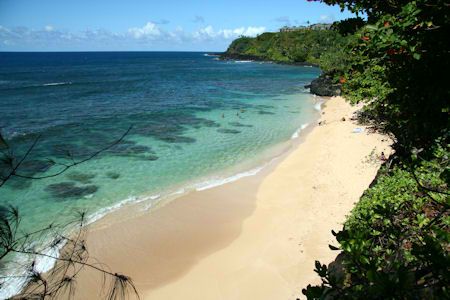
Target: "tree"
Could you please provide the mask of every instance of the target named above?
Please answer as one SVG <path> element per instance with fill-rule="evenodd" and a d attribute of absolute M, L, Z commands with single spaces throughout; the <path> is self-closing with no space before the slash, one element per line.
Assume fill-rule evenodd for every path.
<path fill-rule="evenodd" d="M 98 263 L 89 257 L 89 252 L 85 243 L 85 229 L 86 215 L 83 211 L 77 214 L 73 221 L 66 224 L 50 224 L 43 228 L 38 229 L 32 232 L 24 232 L 20 231 L 21 217 L 19 210 L 12 206 L 0 206 L 0 263 L 12 263 L 18 255 L 23 255 L 31 259 L 24 264 L 16 263 L 26 270 L 24 274 L 16 275 L 6 275 L 0 279 L 0 289 L 5 288 L 8 283 L 19 280 L 27 284 L 20 293 L 11 298 L 16 299 L 56 299 L 64 296 L 70 298 L 74 296 L 77 275 L 84 268 L 91 268 L 103 274 L 105 283 L 109 282 L 109 286 L 105 291 L 105 298 L 110 299 L 122 299 L 131 293 L 139 298 L 138 293 L 131 279 L 124 275 L 110 271 L 104 266 Z M 85 158 L 77 160 L 71 152 L 67 152 L 66 162 L 60 162 L 48 159 L 49 167 L 59 166 L 59 170 L 47 175 L 30 176 L 25 173 L 21 173 L 22 164 L 32 155 L 33 150 L 40 140 L 39 135 L 34 141 L 22 157 L 16 157 L 6 139 L 0 134 L 0 159 L 1 163 L 0 176 L 0 187 L 4 186 L 11 178 L 16 177 L 31 180 L 37 180 L 57 176 L 76 166 L 86 162 L 94 158 L 123 141 L 130 131 L 131 126 L 121 137 L 103 148 L 90 154 Z M 50 272 L 46 273 L 38 269 L 37 260 L 45 258 L 55 260 L 56 264 Z M 35 245 L 33 241 L 46 241 L 43 245 Z M 76 228 L 73 232 L 68 231 L 69 228 Z M 70 235 L 64 235 L 67 231 Z"/>
<path fill-rule="evenodd" d="M 309 286 L 302 292 L 310 299 L 448 299 L 450 282 L 449 272 L 450 266 L 449 254 L 450 234 L 449 220 L 450 208 L 448 187 L 450 183 L 449 170 L 449 105 L 450 91 L 443 70 L 450 68 L 450 50 L 447 38 L 450 34 L 450 5 L 448 1 L 432 0 L 402 1 L 334 0 L 323 0 L 328 4 L 337 4 L 354 12 L 368 14 L 367 24 L 355 33 L 355 40 L 344 50 L 352 56 L 347 65 L 333 70 L 343 78 L 343 95 L 353 102 L 365 102 L 364 114 L 378 129 L 392 134 L 395 138 L 395 161 L 381 170 L 373 184 L 365 193 L 350 215 L 341 231 L 333 232 L 339 245 L 329 247 L 341 253 L 333 264 L 328 267 L 317 262 L 315 270 L 322 279 L 321 286 Z"/>

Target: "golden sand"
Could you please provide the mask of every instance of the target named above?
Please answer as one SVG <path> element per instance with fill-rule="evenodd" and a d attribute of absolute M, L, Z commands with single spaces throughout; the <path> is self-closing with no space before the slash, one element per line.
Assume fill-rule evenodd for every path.
<path fill-rule="evenodd" d="M 205 191 L 189 193 L 149 213 L 121 221 L 121 211 L 108 216 L 89 230 L 88 247 L 90 254 L 116 272 L 125 274 L 133 278 L 142 298 L 163 300 L 174 299 L 295 299 L 302 296 L 300 290 L 310 283 L 318 283 L 318 278 L 313 270 L 315 259 L 327 264 L 334 259 L 338 252 L 329 250 L 328 244 L 336 244 L 331 233 L 332 229 L 339 230 L 347 215 L 374 178 L 381 162 L 375 158 L 383 151 L 389 156 L 391 142 L 387 137 L 366 131 L 354 133 L 355 128 L 365 128 L 348 120 L 358 107 L 352 107 L 338 96 L 327 101 L 321 120 L 324 125 L 314 127 L 304 138 L 303 142 L 275 165 L 260 174 Z M 79 276 L 76 295 L 78 299 L 97 299 L 101 277 L 87 269 Z"/>

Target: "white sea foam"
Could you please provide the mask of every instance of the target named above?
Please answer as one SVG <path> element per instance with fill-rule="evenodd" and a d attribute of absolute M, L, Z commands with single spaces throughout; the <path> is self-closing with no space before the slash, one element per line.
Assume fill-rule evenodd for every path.
<path fill-rule="evenodd" d="M 314 107 L 317 111 L 321 111 L 321 107 L 324 102 L 324 101 L 321 97 L 317 97 L 320 99 L 318 99 L 316 105 L 315 103 Z"/>
<path fill-rule="evenodd" d="M 60 250 L 64 247 L 66 243 L 62 242 L 57 245 L 58 246 L 52 247 L 43 252 L 44 255 L 47 255 L 52 257 L 42 256 L 37 256 L 35 260 L 35 270 L 40 273 L 44 273 L 47 272 L 53 268 L 56 262 L 56 258 L 59 257 Z"/>
<path fill-rule="evenodd" d="M 14 260 L 15 262 L 14 266 L 6 266 L 4 274 L 8 274 L 10 277 L 5 280 L 0 280 L 0 283 L 4 283 L 0 291 L 0 299 L 7 299 L 19 293 L 26 286 L 27 282 L 26 271 L 17 268 L 17 265 L 26 265 L 30 263 L 30 256 L 24 255 L 17 255 Z M 145 201 L 149 201 L 146 207 L 146 210 L 152 206 L 152 201 L 162 197 L 158 194 L 144 197 L 130 197 L 111 206 L 101 209 L 92 215 L 88 216 L 86 224 L 90 224 L 101 219 L 101 218 L 127 204 L 144 202 Z M 55 258 L 59 257 L 60 250 L 64 247 L 65 243 L 61 243 L 56 246 L 46 249 L 42 253 L 48 256 L 37 256 L 34 258 L 35 262 L 35 270 L 38 272 L 43 273 L 47 272 L 53 268 L 56 262 Z"/>
<path fill-rule="evenodd" d="M 56 82 L 54 83 L 47 83 L 42 85 L 45 86 L 52 86 L 65 85 L 69 85 L 73 83 L 71 82 Z"/>
<path fill-rule="evenodd" d="M 115 211 L 125 205 L 133 203 L 140 203 L 146 201 L 152 201 L 157 199 L 161 197 L 161 195 L 157 194 L 159 195 L 154 195 L 142 197 L 138 197 L 132 196 L 125 199 L 113 205 L 101 209 L 95 213 L 89 216 L 87 220 L 87 224 L 90 224 L 94 222 L 99 220 L 108 214 L 114 211 Z"/>
<path fill-rule="evenodd" d="M 245 172 L 239 173 L 229 177 L 225 178 L 214 178 L 212 179 L 195 185 L 195 189 L 198 191 L 202 191 L 229 183 L 233 182 L 245 177 L 252 176 L 253 176 L 260 172 L 265 166 L 262 166 Z"/>
<path fill-rule="evenodd" d="M 62 242 L 53 247 L 49 247 L 41 252 L 46 256 L 36 256 L 34 257 L 29 255 L 19 254 L 14 258 L 14 264 L 8 265 L 4 268 L 5 272 L 1 275 L 6 274 L 6 278 L 0 281 L 2 287 L 0 290 L 0 299 L 8 299 L 18 294 L 28 283 L 27 270 L 17 268 L 17 265 L 22 266 L 28 265 L 34 260 L 35 265 L 34 270 L 40 273 L 44 273 L 47 272 L 53 268 L 59 255 L 60 251 L 64 246 L 66 242 Z"/>
<path fill-rule="evenodd" d="M 186 192 L 187 191 L 183 188 L 180 189 L 170 194 L 172 196 L 176 195 L 180 195 Z"/>
<path fill-rule="evenodd" d="M 235 63 L 250 63 L 254 61 L 251 60 L 236 60 Z"/>
<path fill-rule="evenodd" d="M 300 128 L 296 130 L 292 136 L 291 135 L 291 139 L 295 139 L 299 137 L 300 132 L 305 129 L 309 126 L 309 123 L 304 123 L 306 124 L 302 124 Z"/>
<path fill-rule="evenodd" d="M 26 278 L 25 273 L 20 274 L 15 270 L 11 271 L 7 270 L 11 267 L 7 264 L 4 268 L 5 272 L 0 275 L 7 274 L 6 278 L 0 280 L 2 288 L 0 290 L 0 299 L 8 299 L 16 295 L 26 286 L 27 282 Z M 26 255 L 18 255 L 15 259 L 18 263 L 26 263 Z M 25 277 L 19 277 L 23 275 Z"/>
<path fill-rule="evenodd" d="M 154 200 L 161 198 L 160 194 L 143 197 L 137 197 L 133 196 L 125 199 L 111 206 L 101 209 L 92 215 L 88 216 L 86 224 L 90 224 L 101 219 L 101 218 L 125 205 L 133 203 L 138 203 L 148 201 L 143 210 L 147 210 L 151 208 L 154 203 Z M 256 175 L 267 166 L 270 162 L 262 166 L 225 178 L 215 178 L 195 185 L 192 187 L 198 191 L 202 191 L 236 181 L 242 178 Z M 39 272 L 46 272 L 52 269 L 56 262 L 55 258 L 59 257 L 60 250 L 64 247 L 65 243 L 60 243 L 60 244 L 45 251 L 43 253 L 53 257 L 36 257 L 35 260 L 36 264 L 35 269 Z M 12 277 L 7 279 L 7 281 L 0 281 L 5 283 L 5 284 L 0 291 L 0 299 L 6 299 L 18 294 L 26 286 L 27 282 L 26 277 Z M 25 275 L 24 271 L 16 268 L 11 268 L 12 272 L 8 272 L 7 274 L 14 275 Z M 14 260 L 19 263 L 23 262 L 22 266 L 26 264 L 28 256 L 20 255 Z M 180 195 L 186 192 L 186 188 L 181 188 L 168 196 Z M 306 128 L 309 124 L 303 124 L 301 128 L 302 129 Z"/>

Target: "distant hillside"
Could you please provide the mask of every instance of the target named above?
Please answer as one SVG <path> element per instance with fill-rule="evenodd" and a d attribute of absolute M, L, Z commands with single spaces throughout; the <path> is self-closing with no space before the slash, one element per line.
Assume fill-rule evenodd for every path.
<path fill-rule="evenodd" d="M 222 57 L 229 59 L 243 59 L 264 60 L 285 63 L 306 63 L 319 65 L 321 56 L 325 53 L 333 52 L 342 48 L 345 43 L 345 38 L 336 31 L 323 29 L 322 30 L 306 28 L 302 28 L 291 31 L 273 32 L 266 32 L 254 38 L 246 37 L 241 37 L 233 41 Z"/>

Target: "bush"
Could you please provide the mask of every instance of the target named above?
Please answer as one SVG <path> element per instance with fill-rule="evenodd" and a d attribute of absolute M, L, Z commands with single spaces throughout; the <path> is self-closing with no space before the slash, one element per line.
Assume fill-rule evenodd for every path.
<path fill-rule="evenodd" d="M 323 282 L 321 286 L 309 286 L 302 292 L 310 299 L 448 299 L 450 295 L 448 288 L 450 284 L 450 260 L 448 254 L 450 242 L 450 223 L 448 195 L 449 145 L 438 141 L 431 154 L 432 158 L 423 158 L 415 153 L 412 159 L 391 169 L 383 168 L 375 185 L 367 190 L 352 212 L 345 224 L 343 230 L 335 234 L 339 247 L 329 246 L 334 250 L 341 250 L 340 273 L 316 262 L 316 270 Z"/>

